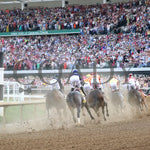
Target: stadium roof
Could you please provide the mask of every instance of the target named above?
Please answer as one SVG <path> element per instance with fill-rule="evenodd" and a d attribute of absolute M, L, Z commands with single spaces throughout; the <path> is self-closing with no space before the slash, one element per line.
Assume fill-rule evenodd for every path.
<path fill-rule="evenodd" d="M 46 8 L 46 6 L 50 6 L 48 5 L 53 2 L 55 3 L 54 5 L 52 4 L 53 7 L 57 7 L 57 5 L 55 4 L 59 3 L 58 7 L 59 6 L 60 8 L 60 6 L 64 7 L 65 5 L 65 0 L 0 0 L 0 9 L 7 9 L 16 8 L 20 8 L 20 5 L 22 9 L 24 8 L 24 4 L 27 4 L 32 7 L 35 6 L 42 6 L 44 3 Z"/>
<path fill-rule="evenodd" d="M 61 0 L 0 0 L 0 2 L 4 4 L 14 3 L 18 3 L 25 2 L 23 3 L 34 2 L 40 2 L 53 1 L 63 1 Z"/>
<path fill-rule="evenodd" d="M 56 1 L 66 1 L 71 2 L 72 0 L 4 0 L 0 0 L 0 3 L 6 4 L 9 3 L 18 3 L 25 2 L 23 3 L 37 2 L 41 2 Z M 110 2 L 122 2 L 123 1 L 124 2 L 131 1 L 133 0 L 110 0 Z M 93 2 L 91 1 L 95 2 L 94 1 L 101 2 L 104 0 L 91 0 L 93 1 L 90 0 L 85 0 L 84 1 L 88 3 L 86 4 Z M 74 2 L 76 1 L 79 5 L 81 2 L 80 0 L 73 0 Z"/>
<path fill-rule="evenodd" d="M 4 0 L 0 0 L 0 9 L 10 9 L 19 8 L 24 9 L 24 4 L 27 4 L 26 7 L 36 7 L 40 6 L 47 7 L 65 7 L 67 5 L 86 5 L 97 4 L 101 4 L 106 2 L 107 3 L 122 2 L 133 1 L 131 0 Z M 66 5 L 66 1 L 69 3 L 67 4 Z"/>

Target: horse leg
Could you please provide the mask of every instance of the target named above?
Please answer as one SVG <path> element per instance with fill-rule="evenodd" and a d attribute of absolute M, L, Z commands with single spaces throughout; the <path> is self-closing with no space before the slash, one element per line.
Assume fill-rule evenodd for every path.
<path fill-rule="evenodd" d="M 123 111 L 124 104 L 123 101 L 123 96 L 124 95 L 120 94 L 120 98 L 121 104 L 120 103 L 121 111 L 122 113 Z"/>
<path fill-rule="evenodd" d="M 140 111 L 143 111 L 142 98 L 140 93 L 138 91 L 135 96 L 134 94 L 135 99 L 139 102 L 138 103 Z"/>
<path fill-rule="evenodd" d="M 47 116 L 49 120 L 49 105 L 47 99 L 46 102 L 46 107 L 45 107 L 47 111 Z"/>
<path fill-rule="evenodd" d="M 106 108 L 107 116 L 109 116 L 108 107 L 107 103 L 105 102 L 104 101 L 104 105 Z M 102 108 L 103 110 L 103 107 Z"/>
<path fill-rule="evenodd" d="M 148 107 L 145 100 L 142 100 L 142 106 L 145 106 L 146 110 L 148 110 Z"/>
<path fill-rule="evenodd" d="M 77 108 L 77 123 L 80 124 L 80 117 L 81 107 L 79 105 Z"/>
<path fill-rule="evenodd" d="M 105 104 L 103 107 L 102 105 L 102 111 L 104 120 L 106 121 L 105 113 L 104 108 Z"/>
<path fill-rule="evenodd" d="M 148 107 L 146 103 L 146 98 L 144 97 L 146 96 L 142 97 L 142 103 L 145 107 L 147 111 L 148 109 Z"/>
<path fill-rule="evenodd" d="M 144 103 L 144 107 L 145 105 L 146 110 L 148 110 L 148 107 L 145 101 Z"/>
<path fill-rule="evenodd" d="M 47 110 L 48 120 L 49 118 L 49 109 L 47 109 Z"/>
<path fill-rule="evenodd" d="M 146 109 L 147 111 L 148 109 L 148 107 L 146 103 L 144 103 L 144 105 Z"/>
<path fill-rule="evenodd" d="M 99 118 L 100 115 L 99 112 L 99 109 L 95 107 L 93 107 L 93 109 Z"/>
<path fill-rule="evenodd" d="M 67 114 L 67 112 L 66 107 L 64 107 L 63 112 L 64 118 Z"/>
<path fill-rule="evenodd" d="M 61 109 L 57 109 L 57 110 L 59 117 L 60 120 L 64 120 L 63 119 L 61 112 Z"/>
<path fill-rule="evenodd" d="M 87 103 L 85 103 L 85 108 L 86 108 L 89 115 L 90 115 L 91 119 L 95 119 L 94 118 L 92 115 Z"/>
<path fill-rule="evenodd" d="M 74 110 L 70 105 L 69 108 L 71 112 L 73 119 L 73 120 L 76 124 L 76 121 L 74 113 Z"/>
<path fill-rule="evenodd" d="M 50 107 L 49 109 L 48 105 L 46 105 L 47 114 L 48 120 L 50 116 L 49 115 L 49 111 Z"/>
<path fill-rule="evenodd" d="M 139 106 L 141 111 L 143 111 L 143 109 L 142 98 L 139 98 Z"/>
<path fill-rule="evenodd" d="M 144 104 L 140 103 L 140 111 L 143 111 L 143 105 Z"/>
<path fill-rule="evenodd" d="M 85 110 L 83 106 L 82 109 L 82 115 L 85 116 Z"/>

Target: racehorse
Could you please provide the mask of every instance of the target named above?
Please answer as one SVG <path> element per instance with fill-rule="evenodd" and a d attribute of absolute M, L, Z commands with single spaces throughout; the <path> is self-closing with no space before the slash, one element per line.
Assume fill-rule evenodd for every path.
<path fill-rule="evenodd" d="M 98 117 L 100 116 L 99 112 L 99 108 L 102 107 L 102 111 L 104 120 L 106 120 L 105 113 L 104 107 L 105 108 L 106 107 L 107 116 L 109 116 L 107 104 L 104 99 L 104 97 L 102 91 L 98 89 L 95 89 L 91 91 L 87 96 L 87 102 L 89 106 L 90 107 L 94 110 Z"/>
<path fill-rule="evenodd" d="M 142 105 L 143 107 L 144 105 L 147 110 L 148 108 L 146 101 L 146 97 L 147 97 L 141 90 L 140 94 L 141 94 L 142 101 Z"/>
<path fill-rule="evenodd" d="M 61 110 L 63 110 L 65 114 L 66 110 L 66 105 L 64 96 L 62 92 L 57 89 L 53 89 L 53 90 L 48 91 L 45 97 L 46 97 L 46 107 L 48 115 L 48 119 L 49 117 L 49 110 L 52 108 L 56 108 L 56 109 L 58 113 L 60 117 L 61 115 Z"/>
<path fill-rule="evenodd" d="M 142 110 L 144 105 L 147 110 L 148 108 L 146 101 L 146 97 L 149 95 L 143 94 L 145 93 L 141 90 L 139 90 L 141 96 L 142 102 L 141 101 L 142 106 Z"/>
<path fill-rule="evenodd" d="M 143 111 L 143 105 L 144 103 L 145 107 L 147 107 L 145 102 L 144 101 L 140 91 L 139 92 L 136 88 L 135 90 L 131 85 L 130 89 L 128 89 L 128 101 L 131 106 L 138 106 L 136 107 L 140 108 L 141 111 Z"/>
<path fill-rule="evenodd" d="M 84 83 L 83 88 L 86 94 L 88 95 L 92 89 L 92 88 L 89 83 Z"/>
<path fill-rule="evenodd" d="M 123 108 L 123 96 L 120 92 L 119 90 L 117 91 L 111 91 L 111 102 L 118 110 L 120 107 L 122 112 Z"/>
<path fill-rule="evenodd" d="M 66 101 L 69 108 L 71 112 L 73 119 L 74 122 L 80 124 L 80 113 L 82 108 L 85 107 L 91 118 L 91 119 L 95 119 L 94 118 L 91 113 L 87 104 L 85 100 L 84 102 L 84 98 L 83 95 L 77 90 L 73 90 L 75 91 L 71 91 L 67 96 Z M 75 115 L 74 113 L 74 109 L 78 110 L 77 111 L 77 122 L 76 119 Z"/>

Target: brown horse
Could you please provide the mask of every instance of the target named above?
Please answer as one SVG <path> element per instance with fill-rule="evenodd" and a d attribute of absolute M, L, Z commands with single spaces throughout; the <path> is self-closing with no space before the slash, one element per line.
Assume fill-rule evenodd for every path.
<path fill-rule="evenodd" d="M 143 92 L 136 89 L 133 89 L 131 86 L 131 88 L 128 92 L 128 101 L 130 105 L 136 107 L 136 108 L 140 108 L 141 111 L 143 111 L 143 104 L 146 108 L 147 109 L 148 108 L 146 104 L 145 97 Z"/>
<path fill-rule="evenodd" d="M 109 116 L 107 104 L 104 99 L 104 97 L 102 91 L 98 89 L 95 89 L 91 91 L 87 96 L 87 102 L 89 106 L 90 107 L 94 110 L 98 117 L 99 116 L 100 116 L 99 112 L 99 108 L 102 107 L 102 111 L 104 120 L 106 120 L 105 113 L 104 107 L 105 108 L 106 107 L 107 116 Z"/>
<path fill-rule="evenodd" d="M 146 103 L 146 99 L 147 95 L 145 94 L 144 93 L 141 89 L 139 92 L 140 92 L 141 98 L 142 102 L 141 100 L 142 109 L 143 111 L 143 107 L 144 105 L 147 110 L 148 108 L 148 107 Z"/>

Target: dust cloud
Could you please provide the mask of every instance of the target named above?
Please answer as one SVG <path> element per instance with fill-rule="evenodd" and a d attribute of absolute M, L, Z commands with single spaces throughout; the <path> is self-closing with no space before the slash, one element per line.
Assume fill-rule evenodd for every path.
<path fill-rule="evenodd" d="M 61 109 L 61 113 L 58 113 L 55 107 L 50 110 L 50 115 L 48 119 L 47 115 L 46 108 L 45 106 L 41 106 L 45 108 L 45 114 L 44 112 L 43 116 L 37 115 L 33 115 L 32 119 L 31 120 L 14 123 L 12 124 L 0 125 L 1 127 L 0 134 L 13 133 L 19 133 L 26 132 L 28 133 L 33 132 L 37 132 L 42 130 L 61 129 L 65 130 L 66 129 L 75 127 L 76 125 L 73 121 L 70 111 L 66 105 L 67 109 L 65 113 Z M 108 105 L 109 117 L 106 116 L 107 121 L 105 121 L 104 122 L 101 107 L 100 110 L 100 117 L 97 117 L 95 113 L 92 109 L 90 109 L 92 114 L 95 118 L 95 120 L 91 120 L 85 108 L 82 109 L 81 114 L 81 125 L 85 126 L 88 124 L 97 124 L 95 123 L 102 124 L 107 124 L 115 122 L 123 122 L 136 119 L 138 117 L 143 117 L 146 113 L 148 116 L 149 111 L 144 110 L 143 112 L 138 111 L 138 112 L 132 107 L 128 104 L 127 99 L 127 92 L 122 89 L 121 90 L 122 94 L 123 92 L 123 107 L 122 111 L 121 108 L 116 108 L 119 106 L 114 106 L 111 101 L 112 101 L 112 98 L 110 92 L 108 88 L 105 88 L 105 99 Z M 75 116 L 76 114 L 76 109 L 75 111 Z"/>

